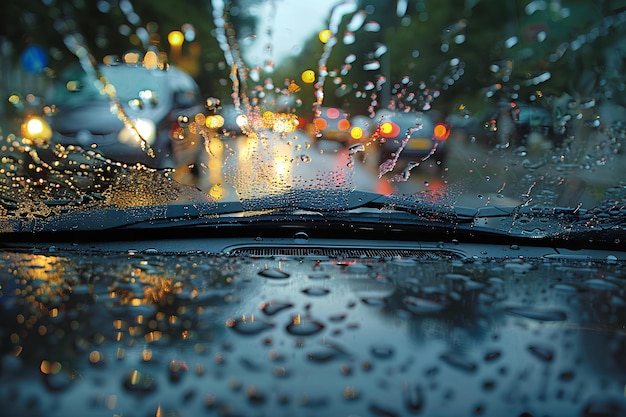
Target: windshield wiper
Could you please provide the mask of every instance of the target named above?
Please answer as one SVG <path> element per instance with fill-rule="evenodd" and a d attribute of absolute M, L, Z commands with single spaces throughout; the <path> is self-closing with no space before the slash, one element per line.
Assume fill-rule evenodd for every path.
<path fill-rule="evenodd" d="M 438 204 L 420 200 L 418 196 L 386 195 L 359 191 L 330 193 L 326 191 L 299 190 L 292 193 L 256 199 L 228 202 L 204 202 L 182 203 L 125 209 L 111 208 L 65 213 L 49 218 L 36 219 L 13 225 L 11 234 L 19 233 L 32 236 L 34 232 L 73 235 L 81 232 L 94 237 L 93 232 L 107 233 L 117 238 L 126 231 L 150 233 L 154 236 L 167 235 L 171 237 L 207 233 L 211 230 L 237 229 L 237 233 L 265 232 L 296 227 L 316 229 L 330 235 L 337 232 L 340 227 L 354 231 L 368 231 L 402 233 L 419 238 L 427 235 L 485 237 L 493 239 L 516 238 L 526 241 L 588 240 L 583 220 L 590 215 L 584 210 L 576 208 L 540 208 L 525 206 L 489 206 L 476 208 Z"/>

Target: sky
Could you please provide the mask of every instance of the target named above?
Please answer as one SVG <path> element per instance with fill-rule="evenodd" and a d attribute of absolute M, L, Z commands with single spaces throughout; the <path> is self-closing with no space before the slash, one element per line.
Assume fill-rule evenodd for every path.
<path fill-rule="evenodd" d="M 268 56 L 267 49 L 268 44 L 271 45 L 271 59 L 276 62 L 290 54 L 298 54 L 304 42 L 310 39 L 312 35 L 328 27 L 328 18 L 333 7 L 343 1 L 341 0 L 276 0 L 265 2 L 258 11 L 259 22 L 255 39 L 251 38 L 240 47 L 245 50 L 244 55 L 249 65 L 262 65 Z"/>

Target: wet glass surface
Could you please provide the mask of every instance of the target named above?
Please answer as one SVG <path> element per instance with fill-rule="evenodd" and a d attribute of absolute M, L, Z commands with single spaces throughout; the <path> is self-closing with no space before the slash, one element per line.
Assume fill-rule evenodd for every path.
<path fill-rule="evenodd" d="M 210 415 L 406 415 L 623 416 L 626 410 L 623 394 L 626 377 L 624 323 L 626 311 L 624 265 L 611 257 L 601 261 L 521 258 L 465 259 L 443 252 L 431 258 L 349 258 L 238 257 L 197 254 L 164 255 L 154 251 L 125 253 L 56 251 L 51 253 L 4 252 L 0 261 L 2 368 L 0 390 L 3 412 L 13 416 Z"/>
<path fill-rule="evenodd" d="M 0 228 L 5 232 L 41 230 L 37 223 L 68 213 L 87 213 L 104 208 L 126 209 L 184 202 L 256 201 L 265 197 L 287 196 L 293 209 L 317 191 L 319 209 L 347 209 L 335 202 L 336 191 L 346 195 L 356 190 L 403 196 L 441 206 L 566 208 L 585 215 L 587 221 L 623 231 L 624 201 L 623 143 L 626 112 L 623 101 L 624 10 L 618 1 L 529 1 L 508 3 L 456 2 L 447 8 L 428 1 L 323 1 L 310 4 L 297 1 L 199 1 L 189 5 L 184 17 L 167 0 L 158 6 L 141 0 L 100 1 L 95 4 L 30 0 L 25 3 L 7 2 L 3 55 L 3 94 L 0 173 Z M 74 100 L 83 103 L 77 112 L 67 107 Z M 553 226 L 566 234 L 568 229 L 556 221 Z M 126 76 L 115 75 L 115 68 L 127 70 Z M 53 19 L 43 18 L 47 6 Z M 537 227 L 536 238 L 545 234 Z"/>

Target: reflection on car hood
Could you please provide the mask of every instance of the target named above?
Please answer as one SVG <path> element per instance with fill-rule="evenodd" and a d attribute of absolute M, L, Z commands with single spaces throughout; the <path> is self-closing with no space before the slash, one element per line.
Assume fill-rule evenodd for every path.
<path fill-rule="evenodd" d="M 424 251 L 420 256 L 358 257 L 223 256 L 192 253 L 162 254 L 155 251 L 117 253 L 77 250 L 48 252 L 2 252 L 0 260 L 0 324 L 2 364 L 0 397 L 9 415 L 58 416 L 127 414 L 150 415 L 349 415 L 454 415 L 513 416 L 546 414 L 560 416 L 622 416 L 626 410 L 623 394 L 626 346 L 623 330 L 625 312 L 623 264 L 613 260 L 594 261 L 553 257 L 514 256 L 497 258 L 467 257 L 443 250 Z"/>

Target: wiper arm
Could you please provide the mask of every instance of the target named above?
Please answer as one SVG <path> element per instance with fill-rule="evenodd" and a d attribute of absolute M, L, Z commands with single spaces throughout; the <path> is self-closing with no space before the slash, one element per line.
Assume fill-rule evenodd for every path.
<path fill-rule="evenodd" d="M 454 228 L 502 234 L 524 235 L 515 233 L 514 226 L 524 218 L 555 217 L 578 219 L 584 210 L 564 208 L 538 209 L 525 206 L 507 207 L 492 206 L 479 208 L 439 205 L 424 201 L 415 196 L 387 195 L 358 191 L 298 190 L 291 193 L 250 200 L 223 202 L 206 201 L 121 209 L 109 208 L 64 213 L 54 217 L 31 220 L 10 225 L 12 232 L 64 232 L 127 229 L 188 228 L 205 226 L 244 225 L 266 221 L 303 222 L 322 221 L 331 222 L 335 221 L 384 225 L 412 226 L 449 229 Z"/>

